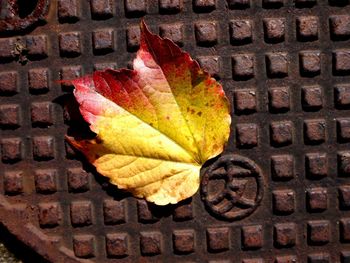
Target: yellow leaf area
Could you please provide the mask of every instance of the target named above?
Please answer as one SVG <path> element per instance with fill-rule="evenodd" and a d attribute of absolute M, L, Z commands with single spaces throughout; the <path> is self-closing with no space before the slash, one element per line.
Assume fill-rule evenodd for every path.
<path fill-rule="evenodd" d="M 82 152 L 95 167 L 100 174 L 109 178 L 111 183 L 130 192 L 137 197 L 143 198 L 158 205 L 174 204 L 195 194 L 199 186 L 200 167 L 203 163 L 221 153 L 228 138 L 231 119 L 229 113 L 229 106 L 221 86 L 205 72 L 184 52 L 171 41 L 151 34 L 142 22 L 140 49 L 133 64 L 135 70 L 108 70 L 96 72 L 92 75 L 72 81 L 75 87 L 74 94 L 84 119 L 90 124 L 90 129 L 97 134 L 94 140 L 82 140 L 68 139 L 73 146 Z"/>

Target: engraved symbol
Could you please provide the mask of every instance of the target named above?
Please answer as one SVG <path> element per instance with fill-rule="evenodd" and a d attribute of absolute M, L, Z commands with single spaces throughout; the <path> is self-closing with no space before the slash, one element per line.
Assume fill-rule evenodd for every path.
<path fill-rule="evenodd" d="M 49 0 L 2 0 L 0 3 L 0 32 L 5 33 L 21 31 L 33 25 L 37 22 L 44 19 L 44 17 L 48 11 L 49 4 Z"/>
<path fill-rule="evenodd" d="M 232 220 L 240 219 L 249 215 L 255 210 L 261 201 L 263 196 L 263 179 L 261 169 L 252 161 L 245 157 L 237 155 L 226 155 L 219 158 L 204 174 L 201 181 L 201 194 L 207 208 L 210 212 L 221 219 Z"/>

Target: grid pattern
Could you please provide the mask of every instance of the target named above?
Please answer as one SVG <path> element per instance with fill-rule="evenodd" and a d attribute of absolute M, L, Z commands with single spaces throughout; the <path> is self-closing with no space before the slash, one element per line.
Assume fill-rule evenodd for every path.
<path fill-rule="evenodd" d="M 47 243 L 53 236 L 59 239 L 57 250 L 72 251 L 69 257 L 88 258 L 97 262 L 107 262 L 120 259 L 130 263 L 142 259 L 149 261 L 228 262 L 348 262 L 350 258 L 350 152 L 350 3 L 346 0 L 227 0 L 195 0 L 191 1 L 173 0 L 146 1 L 142 0 L 60 0 L 52 1 L 46 24 L 22 36 L 0 38 L 0 119 L 1 137 L 0 192 L 11 205 L 24 204 L 31 208 L 29 220 L 35 229 L 42 232 Z M 171 39 L 190 53 L 201 65 L 221 82 L 232 104 L 233 121 L 230 139 L 225 152 L 246 156 L 259 165 L 264 175 L 265 193 L 261 204 L 253 214 L 243 220 L 232 222 L 220 221 L 207 212 L 198 192 L 192 199 L 175 206 L 159 208 L 120 192 L 95 173 L 92 168 L 65 143 L 64 135 L 77 127 L 84 127 L 70 106 L 74 101 L 71 92 L 72 88 L 58 81 L 71 79 L 101 68 L 129 67 L 139 44 L 139 21 L 144 16 L 152 31 Z"/>

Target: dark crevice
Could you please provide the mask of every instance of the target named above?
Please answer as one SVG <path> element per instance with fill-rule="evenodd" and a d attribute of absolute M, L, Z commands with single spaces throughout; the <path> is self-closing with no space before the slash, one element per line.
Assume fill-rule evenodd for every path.
<path fill-rule="evenodd" d="M 17 0 L 18 10 L 18 14 L 20 18 L 24 18 L 30 15 L 35 9 L 38 3 L 38 0 Z"/>
<path fill-rule="evenodd" d="M 0 243 L 3 243 L 5 247 L 9 252 L 10 253 L 15 254 L 18 260 L 20 260 L 24 263 L 50 263 L 39 255 L 30 248 L 29 247 L 25 245 L 20 241 L 13 235 L 1 224 L 0 225 Z M 5 261 L 1 261 L 5 259 L 0 257 L 0 262 L 7 262 Z"/>

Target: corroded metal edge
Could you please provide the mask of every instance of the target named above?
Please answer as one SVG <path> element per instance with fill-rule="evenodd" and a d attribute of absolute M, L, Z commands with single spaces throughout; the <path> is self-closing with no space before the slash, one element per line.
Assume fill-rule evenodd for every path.
<path fill-rule="evenodd" d="M 0 194 L 0 220 L 5 227 L 22 242 L 34 250 L 46 259 L 52 262 L 83 263 L 92 263 L 93 261 L 85 259 L 81 259 L 75 258 L 72 251 L 62 246 L 58 237 L 50 237 L 45 234 L 30 222 L 31 217 L 33 217 L 33 208 L 24 204 L 14 205 L 11 204 Z M 22 224 L 18 224 L 12 218 L 22 218 Z"/>

